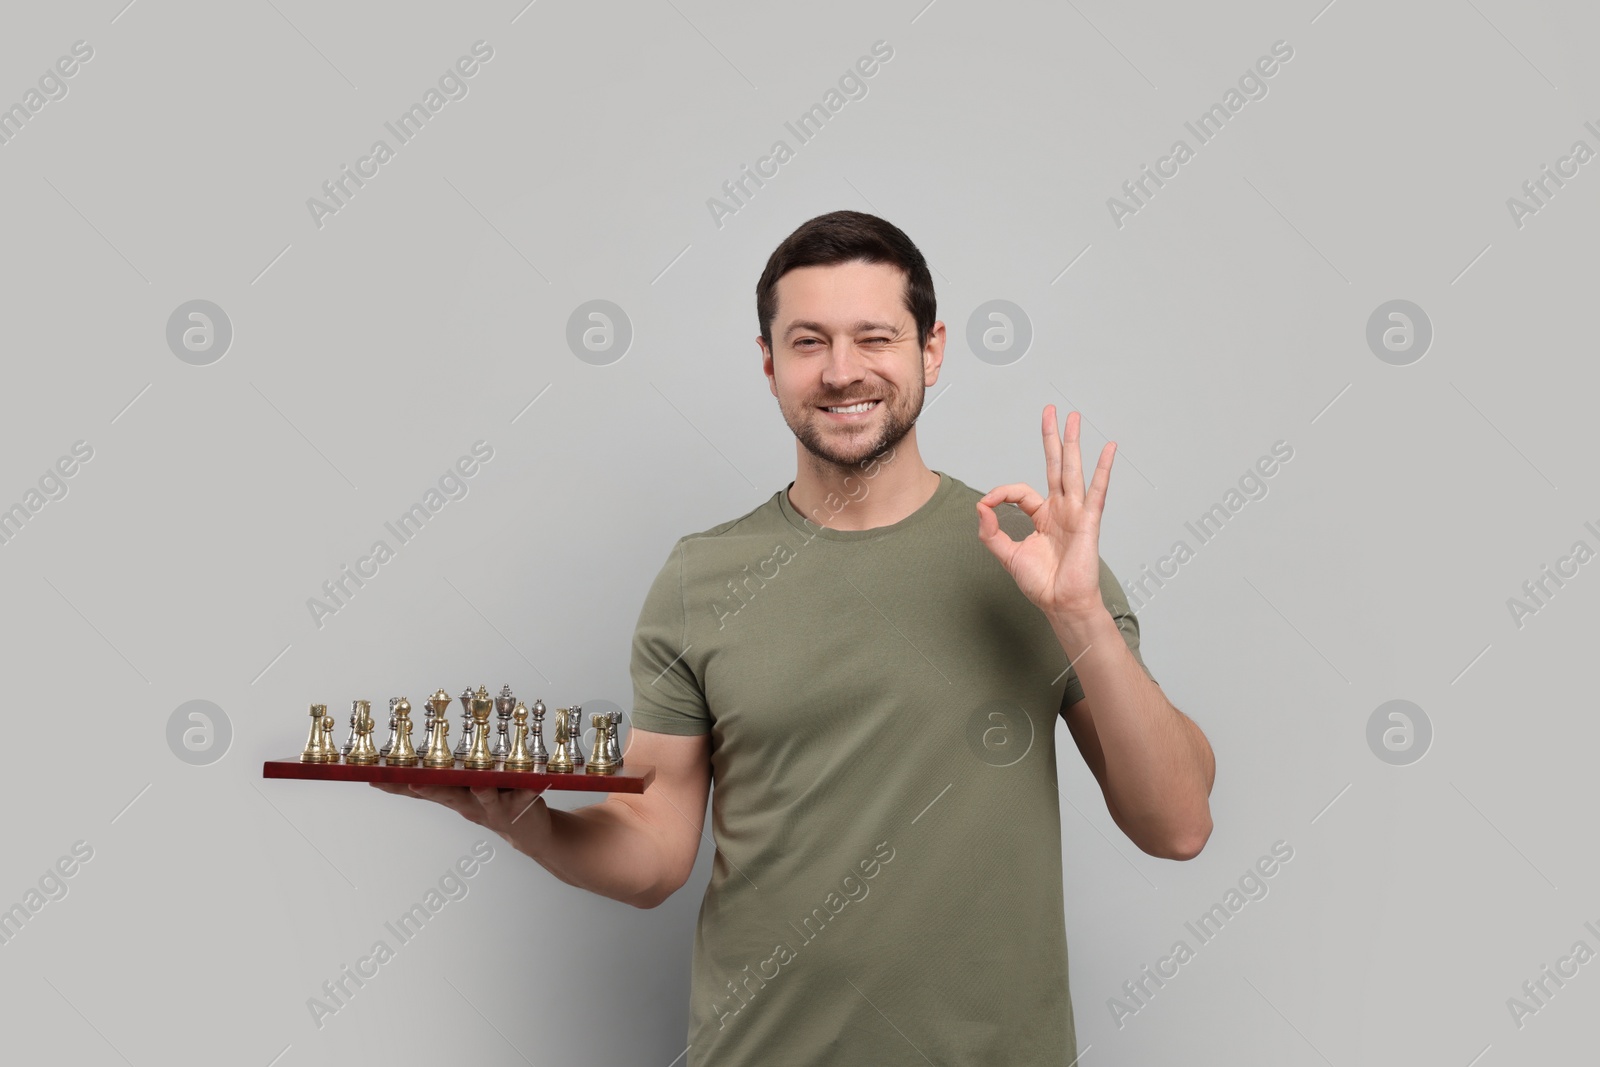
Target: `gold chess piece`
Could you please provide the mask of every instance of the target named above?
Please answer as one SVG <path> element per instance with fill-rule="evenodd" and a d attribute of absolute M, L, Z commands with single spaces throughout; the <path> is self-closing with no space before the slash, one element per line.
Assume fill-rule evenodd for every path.
<path fill-rule="evenodd" d="M 325 754 L 323 762 L 330 763 L 340 763 L 340 751 L 334 739 L 335 720 L 331 714 L 325 714 L 322 723 L 323 743 Z"/>
<path fill-rule="evenodd" d="M 470 701 L 473 720 L 473 734 L 471 746 L 463 762 L 463 766 L 468 769 L 493 769 L 496 762 L 491 749 L 488 727 L 489 717 L 494 708 L 494 702 L 489 696 L 485 686 L 481 685 Z"/>
<path fill-rule="evenodd" d="M 514 737 L 508 754 L 503 761 L 503 770 L 524 771 L 532 770 L 534 766 L 534 757 L 527 743 L 528 729 L 528 708 L 518 700 L 512 712 Z"/>
<path fill-rule="evenodd" d="M 352 765 L 361 766 L 376 765 L 379 761 L 378 752 L 372 740 L 372 735 L 375 725 L 370 713 L 370 701 L 359 700 L 355 702 L 357 711 L 354 728 L 355 737 L 350 750 L 345 756 L 345 762 Z"/>
<path fill-rule="evenodd" d="M 569 724 L 569 708 L 556 708 L 555 713 L 554 737 L 555 748 L 547 764 L 547 770 L 552 773 L 573 773 L 574 767 L 571 753 L 572 747 L 571 727 L 576 725 L 575 719 Z"/>
<path fill-rule="evenodd" d="M 585 769 L 585 774 L 600 775 L 615 774 L 616 766 L 610 755 L 609 744 L 612 723 L 609 713 L 596 713 L 591 716 L 591 725 L 595 728 L 596 736 L 593 749 Z"/>
<path fill-rule="evenodd" d="M 307 743 L 301 754 L 300 761 L 304 763 L 321 763 L 328 762 L 329 751 L 324 728 L 324 720 L 327 716 L 325 704 L 311 704 L 309 711 L 312 720 Z M 337 759 L 337 750 L 333 754 Z"/>
<path fill-rule="evenodd" d="M 420 761 L 411 739 L 412 725 L 410 718 L 411 705 L 406 697 L 400 697 L 395 706 L 396 720 L 398 733 L 397 740 L 385 761 L 387 765 L 409 767 L 417 765 Z"/>
<path fill-rule="evenodd" d="M 431 768 L 448 768 L 454 766 L 454 754 L 448 743 L 449 724 L 447 715 L 451 704 L 451 697 L 442 689 L 438 689 L 425 705 L 432 711 L 435 727 L 430 739 L 428 750 L 422 760 L 423 766 Z"/>

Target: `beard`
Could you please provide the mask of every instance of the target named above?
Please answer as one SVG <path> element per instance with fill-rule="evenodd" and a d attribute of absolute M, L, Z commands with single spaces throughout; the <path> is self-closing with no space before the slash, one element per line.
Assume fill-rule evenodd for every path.
<path fill-rule="evenodd" d="M 842 406 L 849 398 L 820 397 L 794 409 L 780 403 L 780 408 L 789 427 L 803 447 L 816 459 L 845 473 L 858 468 L 863 461 L 883 453 L 897 445 L 912 429 L 923 407 L 925 391 L 921 378 L 916 377 L 914 395 L 886 389 L 881 391 L 879 406 L 871 413 L 871 421 L 855 426 L 846 424 L 830 425 L 824 412 L 818 411 L 818 406 Z"/>

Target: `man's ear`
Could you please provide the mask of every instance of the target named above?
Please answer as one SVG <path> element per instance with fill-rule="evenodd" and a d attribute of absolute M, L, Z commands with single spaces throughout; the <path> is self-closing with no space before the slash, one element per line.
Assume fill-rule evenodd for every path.
<path fill-rule="evenodd" d="M 946 338 L 945 324 L 941 321 L 936 321 L 930 331 L 923 353 L 924 388 L 933 386 L 936 382 L 942 365 Z"/>
<path fill-rule="evenodd" d="M 777 396 L 775 381 L 775 372 L 772 355 L 766 344 L 765 339 L 758 334 L 756 340 L 759 348 L 762 353 L 762 366 L 769 383 L 769 389 L 773 396 Z"/>

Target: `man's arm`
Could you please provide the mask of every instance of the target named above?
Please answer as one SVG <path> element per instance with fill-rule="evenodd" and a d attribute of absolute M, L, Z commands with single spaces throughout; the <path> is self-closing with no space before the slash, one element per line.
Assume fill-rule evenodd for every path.
<path fill-rule="evenodd" d="M 1085 619 L 1051 619 L 1052 626 L 1083 687 L 1086 696 L 1061 712 L 1081 753 L 1099 783 L 1112 819 L 1143 852 L 1163 858 L 1188 860 L 1200 852 L 1213 830 L 1208 800 L 1216 768 L 1211 748 L 1201 729 L 1170 702 L 1134 658 L 1108 610 Z"/>
<path fill-rule="evenodd" d="M 611 794 L 602 802 L 568 811 L 548 808 L 541 793 L 530 790 L 373 784 L 384 791 L 432 800 L 489 829 L 568 884 L 644 909 L 658 906 L 689 879 L 698 852 L 711 780 L 710 734 L 684 736 L 655 733 L 636 728 L 629 731 L 628 763 L 654 766 L 655 778 L 643 794 Z"/>

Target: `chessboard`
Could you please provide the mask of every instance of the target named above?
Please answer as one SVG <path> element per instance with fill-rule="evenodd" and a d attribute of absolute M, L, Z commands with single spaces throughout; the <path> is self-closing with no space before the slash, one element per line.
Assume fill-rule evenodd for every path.
<path fill-rule="evenodd" d="M 411 703 L 404 696 L 390 699 L 388 741 L 379 749 L 371 738 L 376 725 L 369 700 L 352 700 L 349 737 L 341 748 L 334 739 L 335 723 L 325 704 L 310 704 L 310 737 L 299 756 L 263 762 L 263 778 L 303 779 L 556 790 L 643 793 L 654 777 L 654 767 L 625 764 L 618 740 L 621 712 L 591 715 L 594 739 L 590 753 L 584 754 L 581 706 L 555 709 L 554 750 L 546 750 L 543 734 L 546 705 L 539 699 L 530 710 L 505 685 L 494 699 L 481 684 L 475 691 L 469 687 L 461 693 L 462 737 L 453 749 L 449 743 L 451 697 L 441 688 L 427 702 L 426 737 L 420 749 L 412 743 Z M 498 714 L 498 732 L 491 730 L 490 714 Z"/>
<path fill-rule="evenodd" d="M 627 793 L 643 793 L 653 780 L 655 771 L 651 766 L 630 764 L 612 774 L 557 773 L 495 769 L 466 769 L 458 762 L 451 768 L 431 768 L 420 766 L 355 765 L 344 763 L 301 763 L 298 757 L 263 761 L 263 778 L 367 782 L 476 787 L 493 786 L 506 789 L 569 790 Z"/>

